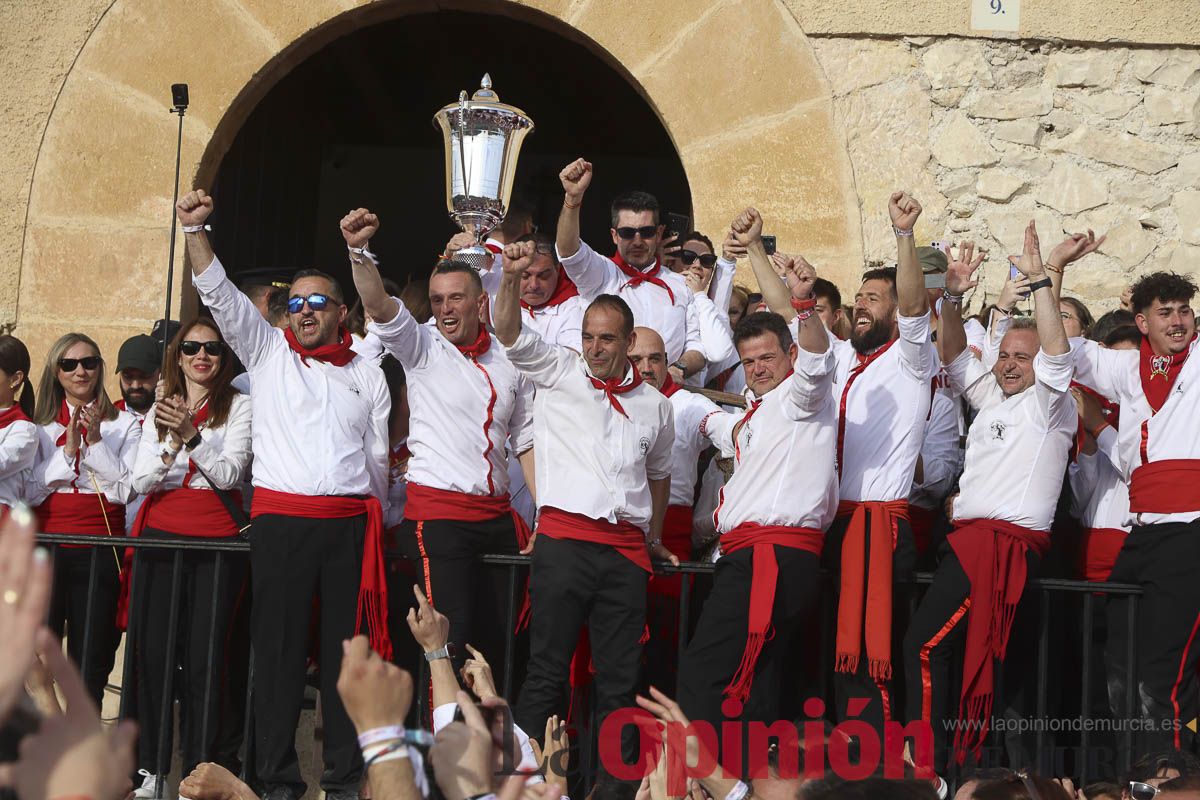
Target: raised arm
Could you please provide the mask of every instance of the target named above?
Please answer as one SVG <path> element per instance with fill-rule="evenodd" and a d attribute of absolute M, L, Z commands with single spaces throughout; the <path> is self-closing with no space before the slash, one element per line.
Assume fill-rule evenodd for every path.
<path fill-rule="evenodd" d="M 536 254 L 536 244 L 532 241 L 525 241 L 506 245 L 502 254 L 503 274 L 492 312 L 496 336 L 506 348 L 512 346 L 521 332 L 520 305 L 520 285 L 524 272 L 531 264 Z"/>
<path fill-rule="evenodd" d="M 387 293 L 375 261 L 370 255 L 368 247 L 370 238 L 377 232 L 380 224 L 378 216 L 363 208 L 358 208 L 342 218 L 340 228 L 348 249 L 354 283 L 366 314 L 373 319 L 392 320 L 399 312 L 399 303 Z"/>
<path fill-rule="evenodd" d="M 559 176 L 565 192 L 563 204 L 560 214 L 556 234 L 556 246 L 560 259 L 572 257 L 580 248 L 581 243 L 580 230 L 580 209 L 583 199 L 592 179 L 592 164 L 580 157 L 563 169 Z"/>
<path fill-rule="evenodd" d="M 1056 297 L 1060 297 L 1065 270 L 1070 264 L 1091 253 L 1098 249 L 1106 239 L 1106 235 L 1096 238 L 1093 230 L 1088 229 L 1086 234 L 1078 233 L 1069 235 L 1061 242 L 1053 248 L 1044 265 L 1045 270 L 1053 283 L 1053 290 Z"/>
<path fill-rule="evenodd" d="M 972 277 L 984 260 L 984 253 L 975 254 L 974 242 L 968 241 L 960 244 L 958 248 L 958 258 L 950 260 L 947 269 L 944 301 L 939 319 L 938 339 L 941 344 L 943 364 L 952 364 L 967 347 L 967 339 L 962 320 L 962 304 L 965 293 L 976 286 L 977 282 Z"/>
<path fill-rule="evenodd" d="M 921 317 L 928 311 L 928 302 L 923 273 L 916 251 L 914 232 L 914 226 L 922 211 L 920 204 L 906 192 L 898 191 L 891 195 L 889 202 L 889 213 L 897 241 L 897 290 L 899 315 L 907 317 Z"/>
<path fill-rule="evenodd" d="M 783 316 L 786 321 L 790 321 L 797 314 L 790 304 L 790 293 L 779 279 L 771 264 L 761 240 L 763 220 L 757 209 L 748 208 L 731 223 L 731 231 L 737 244 L 746 248 L 761 293 L 770 310 Z"/>
<path fill-rule="evenodd" d="M 1047 281 L 1040 250 L 1040 244 L 1034 221 L 1030 220 L 1025 232 L 1023 253 L 1016 268 L 1030 280 L 1030 286 L 1034 287 L 1033 295 L 1037 328 L 1042 352 L 1049 356 L 1055 356 L 1067 354 L 1070 349 L 1060 313 L 1057 296 L 1051 282 Z"/>

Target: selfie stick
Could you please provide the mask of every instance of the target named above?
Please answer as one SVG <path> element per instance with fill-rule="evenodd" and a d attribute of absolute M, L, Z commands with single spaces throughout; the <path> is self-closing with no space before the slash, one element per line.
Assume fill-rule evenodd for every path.
<path fill-rule="evenodd" d="M 171 205 L 172 215 L 170 234 L 168 269 L 164 318 L 162 324 L 162 373 L 166 371 L 166 349 L 171 311 L 171 303 L 173 287 L 173 271 L 176 236 L 177 213 L 176 206 L 178 199 L 181 156 L 183 119 L 189 102 L 187 84 L 175 84 L 171 86 L 173 106 L 169 113 L 178 114 L 179 119 L 178 126 L 177 146 L 173 200 Z"/>

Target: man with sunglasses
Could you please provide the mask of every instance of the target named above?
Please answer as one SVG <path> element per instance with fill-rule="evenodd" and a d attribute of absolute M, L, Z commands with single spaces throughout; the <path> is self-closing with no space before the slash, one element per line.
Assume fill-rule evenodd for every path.
<path fill-rule="evenodd" d="M 557 256 L 587 302 L 602 294 L 613 294 L 625 301 L 633 311 L 636 324 L 656 330 L 664 338 L 673 378 L 680 383 L 704 369 L 707 363 L 692 293 L 681 276 L 664 269 L 658 256 L 664 229 L 659 222 L 659 203 L 653 196 L 644 192 L 630 192 L 615 198 L 611 208 L 611 237 L 618 252 L 609 259 L 599 255 L 580 239 L 580 208 L 592 178 L 592 164 L 578 158 L 561 171 L 559 177 L 565 193 L 556 234 Z M 722 353 L 717 361 L 728 356 Z"/>
<path fill-rule="evenodd" d="M 399 535 L 400 548 L 419 565 L 421 587 L 427 599 L 450 619 L 450 648 L 428 657 L 449 657 L 457 671 L 464 664 L 468 641 L 488 653 L 502 650 L 506 629 L 500 611 L 505 607 L 503 574 L 480 567 L 480 554 L 515 554 L 529 543 L 529 531 L 523 519 L 511 509 L 508 450 L 520 457 L 532 448 L 532 384 L 517 371 L 481 321 L 487 298 L 478 273 L 465 263 L 450 261 L 437 265 L 428 284 L 434 323 L 421 325 L 397 299 L 388 296 L 367 244 L 379 227 L 379 218 L 366 209 L 355 209 L 341 220 L 341 231 L 349 249 L 354 280 L 365 311 L 373 320 L 369 328 L 404 368 L 410 406 L 406 504 Z"/>
<path fill-rule="evenodd" d="M 341 288 L 334 279 L 315 270 L 302 270 L 291 281 L 286 330 L 273 328 L 250 299 L 229 281 L 204 232 L 214 201 L 201 189 L 182 196 L 177 206 L 196 287 L 228 343 L 250 373 L 254 452 L 251 553 L 252 585 L 251 639 L 256 658 L 254 684 L 256 773 L 265 786 L 265 800 L 296 800 L 306 792 L 295 750 L 295 734 L 304 693 L 310 612 L 318 595 L 322 714 L 324 727 L 322 788 L 332 800 L 357 799 L 363 765 L 356 735 L 336 690 L 343 642 L 365 627 L 375 650 L 390 658 L 382 542 L 383 501 L 388 497 L 388 421 L 391 403 L 383 374 L 375 364 L 353 353 Z"/>

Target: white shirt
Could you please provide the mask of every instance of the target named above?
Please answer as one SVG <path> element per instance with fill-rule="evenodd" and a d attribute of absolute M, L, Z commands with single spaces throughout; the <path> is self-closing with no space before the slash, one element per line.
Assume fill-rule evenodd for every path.
<path fill-rule="evenodd" d="M 37 459 L 39 439 L 38 426 L 27 420 L 17 420 L 0 430 L 0 505 L 10 507 L 25 500 L 27 484 Z"/>
<path fill-rule="evenodd" d="M 623 273 L 611 259 L 601 256 L 581 240 L 579 250 L 569 258 L 560 258 L 560 262 L 577 286 L 581 296 L 589 303 L 601 294 L 616 294 L 628 304 L 634 315 L 635 324 L 653 329 L 664 339 L 669 364 L 676 362 L 684 352 L 692 350 L 705 353 L 700 336 L 700 325 L 693 301 L 694 297 L 682 276 L 660 267 L 656 276 L 669 286 L 674 300 L 662 287 L 646 282 L 631 286 L 629 277 Z"/>
<path fill-rule="evenodd" d="M 125 524 L 126 534 L 131 533 L 135 521 L 141 506 L 145 499 L 143 494 L 137 493 L 126 503 Z M 145 413 L 140 412 L 130 407 L 122 401 L 118 401 L 119 405 L 115 404 L 121 410 L 126 411 L 132 415 L 138 420 L 139 424 L 143 425 L 149 410 Z"/>
<path fill-rule="evenodd" d="M 950 392 L 939 389 L 934 392 L 929 421 L 926 426 L 921 452 L 923 480 L 919 482 L 914 479 L 909 498 L 910 503 L 928 509 L 937 508 L 948 494 L 961 469 L 962 463 L 962 450 L 960 446 L 960 428 L 961 410 L 959 402 Z"/>
<path fill-rule="evenodd" d="M 522 325 L 537 333 L 548 343 L 570 348 L 578 352 L 582 350 L 582 320 L 588 304 L 581 295 L 574 295 L 558 305 L 545 305 L 539 308 L 521 308 L 521 317 Z"/>
<path fill-rule="evenodd" d="M 270 326 L 250 300 L 228 280 L 218 259 L 193 280 L 202 301 L 210 308 L 226 340 L 247 369 L 251 383 L 253 456 L 252 485 L 286 493 L 311 496 L 375 495 L 387 509 L 387 476 L 389 397 L 383 373 L 375 363 L 359 356 L 341 368 L 312 358 L 304 359 L 289 347 L 282 330 Z"/>
<path fill-rule="evenodd" d="M 1077 409 L 1069 390 L 1073 372 L 1073 356 L 1069 353 L 1051 357 L 1040 350 L 1033 362 L 1036 378 L 1032 387 L 1007 399 L 992 373 L 966 349 L 947 368 L 955 388 L 959 389 L 978 413 L 969 430 L 960 493 L 953 503 L 954 520 L 985 519 L 1003 520 L 1030 529 L 1048 531 L 1052 524 L 1072 443 L 1077 426 Z"/>
<path fill-rule="evenodd" d="M 118 410 L 117 418 L 101 422 L 101 440 L 91 446 L 81 438 L 78 472 L 73 460 L 66 458 L 65 447 L 55 444 L 66 428 L 55 421 L 39 427 L 38 459 L 32 475 L 33 479 L 27 499 L 30 505 L 38 505 L 53 492 L 95 494 L 97 487 L 111 503 L 122 505 L 128 503 L 133 496 L 132 475 L 142 430 L 139 420 L 127 411 Z M 68 403 L 73 414 L 75 408 Z"/>
<path fill-rule="evenodd" d="M 719 407 L 702 395 L 680 388 L 669 398 L 673 411 L 675 435 L 671 458 L 671 489 L 669 505 L 692 506 L 698 473 L 700 455 L 711 443 L 703 423 L 709 415 L 723 413 Z"/>
<path fill-rule="evenodd" d="M 512 363 L 532 380 L 537 388 L 534 405 L 534 446 L 536 454 L 536 493 L 539 508 L 546 506 L 614 523 L 624 521 L 648 531 L 652 510 L 648 481 L 670 478 L 674 426 L 671 402 L 647 382 L 617 397 L 627 416 L 614 409 L 604 391 L 593 387 L 584 358 L 573 351 L 546 343 L 532 331 L 523 330 L 507 353 Z M 626 372 L 625 383 L 632 381 L 632 366 Z"/>
<path fill-rule="evenodd" d="M 830 391 L 835 360 L 831 349 L 817 355 L 800 348 L 794 366 L 795 372 L 763 397 L 758 407 L 743 414 L 723 413 L 706 417 L 706 432 L 724 449 L 735 449 L 735 466 L 733 475 L 721 491 L 721 500 L 714 514 L 715 529 L 723 534 L 746 522 L 825 530 L 833 520 L 838 504 L 838 481 L 835 468 L 837 409 Z"/>
<path fill-rule="evenodd" d="M 1076 380 L 1121 405 L 1118 439 L 1120 465 L 1127 482 L 1137 467 L 1142 465 L 1143 423 L 1146 428 L 1144 442 L 1148 462 L 1175 459 L 1200 459 L 1200 394 L 1196 390 L 1200 380 L 1200 358 L 1197 354 L 1197 339 L 1190 344 L 1190 354 L 1182 367 L 1162 408 L 1154 414 L 1143 392 L 1140 377 L 1140 353 L 1136 350 L 1109 350 L 1089 340 L 1072 339 L 1075 356 Z M 1127 523 L 1145 525 L 1172 522 L 1189 522 L 1200 517 L 1200 509 L 1193 511 L 1168 514 L 1144 513 L 1131 516 Z"/>
<path fill-rule="evenodd" d="M 156 407 L 146 415 L 132 477 L 134 489 L 143 497 L 154 492 L 181 488 L 190 465 L 193 461 L 211 477 L 220 489 L 231 490 L 239 487 L 252 455 L 251 448 L 252 436 L 251 427 L 252 411 L 250 398 L 242 394 L 234 394 L 228 417 L 222 427 L 212 428 L 206 423 L 197 426 L 202 441 L 193 451 L 182 448 L 170 465 L 164 464 L 161 455 L 170 438 L 160 441 L 156 427 Z M 209 490 L 212 486 L 198 470 L 188 484 L 189 488 Z"/>
<path fill-rule="evenodd" d="M 1120 464 L 1118 435 L 1116 430 L 1110 426 L 1106 426 L 1096 439 L 1096 452 L 1090 455 L 1080 451 L 1075 462 L 1068 466 L 1068 475 L 1072 492 L 1072 513 L 1085 528 L 1129 530 L 1129 498 L 1128 487 Z"/>
<path fill-rule="evenodd" d="M 510 362 L 498 340 L 493 339 L 487 351 L 476 361 L 465 356 L 436 329 L 434 323 L 419 324 L 398 300 L 399 311 L 391 321 L 374 321 L 370 328 L 405 369 L 410 410 L 408 446 L 412 453 L 407 472 L 408 482 L 433 488 L 485 496 L 501 496 L 509 491 L 507 446 L 511 438 L 514 452 L 525 452 L 532 444 L 532 386 Z"/>
<path fill-rule="evenodd" d="M 884 502 L 908 498 L 917 460 L 924 442 L 924 433 L 930 409 L 933 379 L 939 370 L 937 351 L 931 340 L 931 314 L 918 317 L 898 316 L 899 339 L 855 378 L 846 392 L 847 383 L 859 360 L 851 342 L 829 337 L 837 362 L 832 389 L 835 409 L 845 406 L 845 417 L 840 486 L 842 500 Z"/>

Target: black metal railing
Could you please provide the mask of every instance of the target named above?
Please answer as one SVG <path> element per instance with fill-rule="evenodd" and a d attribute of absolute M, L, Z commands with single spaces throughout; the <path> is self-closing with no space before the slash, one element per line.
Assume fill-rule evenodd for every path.
<path fill-rule="evenodd" d="M 1061 615 L 1073 615 L 1074 598 L 1079 600 L 1079 645 L 1081 675 L 1077 688 L 1081 729 L 1077 740 L 1063 747 L 1048 744 L 1044 726 L 1035 728 L 1036 763 L 1022 765 L 1050 775 L 1068 774 L 1082 781 L 1097 780 L 1107 766 L 1117 776 L 1128 770 L 1134 751 L 1134 727 L 1126 725 L 1114 758 L 1099 766 L 1089 757 L 1093 740 L 1089 723 L 1095 703 L 1092 675 L 1097 657 L 1093 634 L 1098 596 L 1127 598 L 1128 640 L 1125 655 L 1125 709 L 1136 709 L 1137 609 L 1140 589 L 1137 585 L 1034 578 L 1026 591 L 1037 591 L 1038 611 L 1034 712 L 1038 720 L 1053 712 L 1048 694 L 1054 645 L 1051 629 Z M 89 600 L 89 625 L 85 627 L 82 670 L 87 674 L 92 639 L 90 605 L 95 593 L 100 558 L 107 558 L 105 550 L 119 557 L 125 547 L 132 551 L 129 597 L 138 598 L 139 573 L 148 550 L 169 551 L 173 554 L 166 653 L 176 653 L 184 562 L 192 552 L 215 553 L 211 620 L 202 726 L 203 748 L 210 745 L 217 641 L 224 632 L 217 630 L 217 607 L 221 572 L 237 554 L 249 554 L 248 541 L 137 538 L 101 539 L 97 537 L 41 534 L 38 540 L 53 553 L 65 545 L 90 547 Z M 518 591 L 531 560 L 529 556 L 485 555 L 480 560 L 490 568 L 507 572 L 506 627 L 500 691 L 503 697 L 514 698 L 513 677 L 519 656 L 514 631 L 517 618 Z M 162 680 L 164 704 L 160 709 L 137 709 L 138 716 L 157 712 L 160 732 L 156 760 L 159 766 L 171 764 L 172 754 L 166 751 L 174 720 L 175 660 L 169 657 Z M 253 651 L 250 647 L 246 667 L 248 677 L 242 733 L 242 778 L 253 786 Z M 114 688 L 121 693 L 118 718 L 129 716 L 138 631 L 132 622 L 127 632 L 121 686 Z M 678 656 L 683 654 L 696 600 L 690 579 L 680 581 Z M 711 575 L 713 563 L 686 562 L 678 567 L 656 563 L 656 574 Z M 586 777 L 594 775 L 594 741 L 578 743 Z M 912 581 L 912 608 L 923 588 L 932 582 L 932 574 L 920 572 Z M 427 691 L 415 693 L 420 719 L 430 719 Z M 825 602 L 823 649 L 827 649 L 833 605 Z M 425 685 L 427 675 L 423 658 L 419 663 L 418 686 Z M 820 692 L 828 694 L 828 676 L 823 669 Z M 832 664 L 832 652 L 822 652 L 820 664 Z M 402 558 L 398 553 L 387 553 L 389 561 Z"/>

